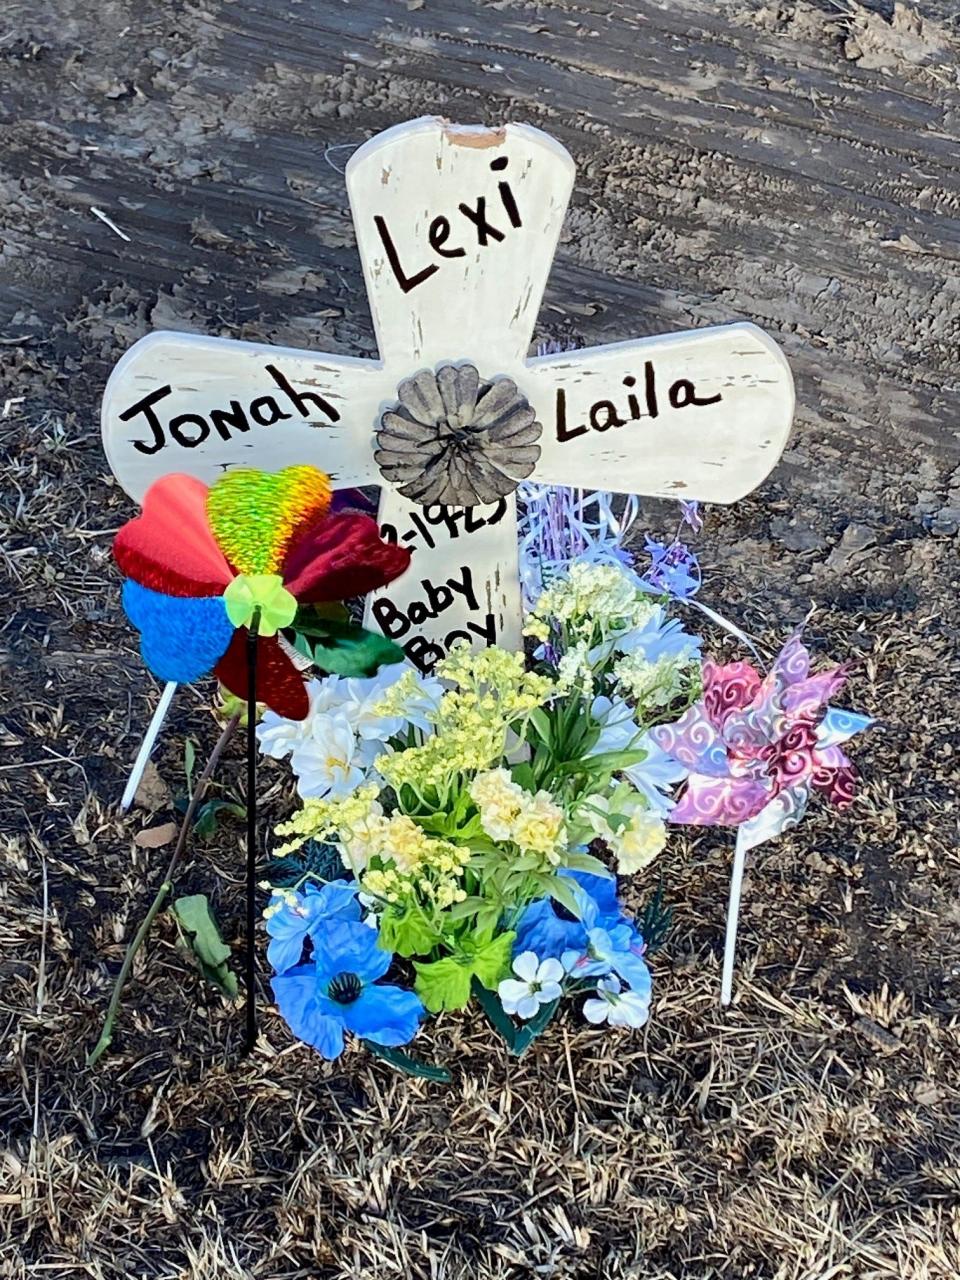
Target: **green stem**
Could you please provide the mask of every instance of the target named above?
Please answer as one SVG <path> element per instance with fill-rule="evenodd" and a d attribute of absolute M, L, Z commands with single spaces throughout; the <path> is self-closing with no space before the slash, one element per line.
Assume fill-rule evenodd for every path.
<path fill-rule="evenodd" d="M 181 824 L 176 844 L 167 867 L 165 876 L 139 928 L 128 948 L 116 980 L 99 1039 L 86 1058 L 86 1066 L 94 1066 L 110 1046 L 124 988 L 130 974 L 136 956 L 147 937 L 153 922 L 171 891 L 196 813 L 207 786 L 229 741 L 239 724 L 242 712 L 237 711 L 223 728 L 192 794 Z"/>

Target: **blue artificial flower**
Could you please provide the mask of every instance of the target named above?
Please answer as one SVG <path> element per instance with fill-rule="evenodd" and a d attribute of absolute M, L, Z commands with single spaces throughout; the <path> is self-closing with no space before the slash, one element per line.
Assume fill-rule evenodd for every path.
<path fill-rule="evenodd" d="M 568 949 L 582 949 L 587 945 L 588 930 L 596 926 L 612 927 L 623 919 L 616 893 L 616 882 L 613 876 L 602 876 L 564 869 L 558 874 L 574 882 L 574 891 L 581 909 L 581 918 L 577 918 L 550 896 L 539 899 L 527 905 L 519 920 L 513 950 L 515 956 L 527 951 L 533 951 L 541 961 L 550 958 L 558 958 Z"/>
<path fill-rule="evenodd" d="M 696 533 L 702 531 L 704 520 L 699 508 L 699 502 L 695 500 L 680 500 L 681 518 L 681 526 L 685 523 Z"/>
<path fill-rule="evenodd" d="M 367 926 L 341 917 L 330 919 L 313 937 L 314 949 L 312 962 L 274 976 L 271 983 L 280 1013 L 298 1039 L 315 1048 L 325 1059 L 336 1059 L 344 1049 L 344 1030 L 383 1046 L 405 1045 L 414 1037 L 425 1008 L 415 993 L 393 985 L 374 985 L 390 966 L 393 956 L 379 946 L 377 932 Z"/>
<path fill-rule="evenodd" d="M 651 564 L 642 576 L 642 582 L 655 590 L 680 599 L 687 599 L 696 594 L 701 584 L 701 574 L 696 555 L 684 544 L 676 539 L 668 545 L 645 536 L 645 549 L 651 558 Z"/>
<path fill-rule="evenodd" d="M 320 885 L 309 881 L 303 891 L 285 890 L 274 894 L 266 921 L 266 930 L 271 939 L 267 952 L 267 958 L 275 971 L 281 974 L 297 965 L 301 959 L 306 938 L 313 939 L 318 931 L 334 918 L 359 922 L 361 915 L 356 883 L 343 879 Z"/>
<path fill-rule="evenodd" d="M 649 994 L 652 984 L 649 970 L 643 958 L 646 948 L 642 937 L 631 921 L 622 919 L 611 927 L 600 926 L 589 929 L 585 947 L 567 950 L 561 958 L 565 969 L 576 979 L 613 974 L 617 976 L 633 990 L 641 994 Z"/>

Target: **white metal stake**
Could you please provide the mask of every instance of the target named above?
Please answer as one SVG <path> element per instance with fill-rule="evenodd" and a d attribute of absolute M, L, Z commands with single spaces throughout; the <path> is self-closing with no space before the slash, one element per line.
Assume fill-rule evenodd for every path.
<path fill-rule="evenodd" d="M 148 761 L 178 686 L 176 682 L 171 681 L 166 684 L 136 757 L 131 774 L 120 801 L 120 811 L 125 812 L 132 804 Z"/>
<path fill-rule="evenodd" d="M 731 1003 L 733 975 L 742 884 L 747 848 L 747 844 L 742 827 L 738 827 L 735 848 L 729 895 L 721 988 L 721 1006 L 726 1007 Z"/>

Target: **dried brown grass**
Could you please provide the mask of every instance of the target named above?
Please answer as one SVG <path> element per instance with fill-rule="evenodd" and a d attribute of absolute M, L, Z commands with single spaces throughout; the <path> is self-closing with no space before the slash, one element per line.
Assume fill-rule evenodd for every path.
<path fill-rule="evenodd" d="M 640 1035 L 608 1035 L 561 1018 L 521 1062 L 506 1059 L 477 1015 L 434 1020 L 416 1048 L 454 1071 L 450 1087 L 409 1080 L 357 1050 L 331 1065 L 292 1045 L 281 1022 L 268 1011 L 259 1052 L 240 1058 L 241 1018 L 194 975 L 163 918 L 139 961 L 112 1052 L 96 1072 L 83 1068 L 127 941 L 149 900 L 163 855 L 134 845 L 144 812 L 117 817 L 116 799 L 155 691 L 140 668 L 108 561 L 109 534 L 129 512 L 124 498 L 107 485 L 96 438 L 41 417 L 9 429 L 9 470 L 0 513 L 0 553 L 17 607 L 6 614 L 0 645 L 7 652 L 0 774 L 1 1277 L 195 1280 L 384 1277 L 767 1278 L 771 1280 L 947 1280 L 960 1274 L 957 981 L 960 967 L 956 817 L 956 556 L 949 540 L 929 539 L 892 500 L 874 548 L 837 574 L 820 551 L 788 552 L 768 532 L 777 491 L 712 520 L 704 543 L 710 598 L 772 643 L 818 598 L 809 637 L 822 652 L 859 658 L 849 699 L 887 722 L 856 747 L 866 781 L 853 811 L 838 817 L 818 809 L 799 832 L 763 851 L 747 882 L 735 1005 L 723 1014 L 716 1003 L 730 841 L 715 833 L 673 843 L 662 864 L 678 923 L 655 967 L 655 1017 Z M 179 888 L 211 894 L 229 940 L 238 944 L 242 917 L 240 831 L 229 828 L 193 851 Z M 208 751 L 216 734 L 201 690 L 182 692 L 157 759 L 161 778 L 176 792 L 185 735 Z M 841 511 L 805 512 L 834 546 L 846 520 Z M 264 804 L 279 812 L 284 796 L 277 772 L 266 776 Z M 240 787 L 243 768 L 236 748 L 222 773 L 223 786 Z"/>

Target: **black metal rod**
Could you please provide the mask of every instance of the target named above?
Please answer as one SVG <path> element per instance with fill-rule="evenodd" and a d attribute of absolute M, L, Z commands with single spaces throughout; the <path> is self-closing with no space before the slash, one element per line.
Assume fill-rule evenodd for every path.
<path fill-rule="evenodd" d="M 256 899 L 257 877 L 257 809 L 256 776 L 257 752 L 256 729 L 257 686 L 256 679 L 259 615 L 257 610 L 249 625 L 246 640 L 248 673 L 247 692 L 247 773 L 246 796 L 247 828 L 246 873 L 246 926 L 245 949 L 246 990 L 245 995 L 245 1052 L 251 1053 L 257 1041 L 256 986 Z"/>

